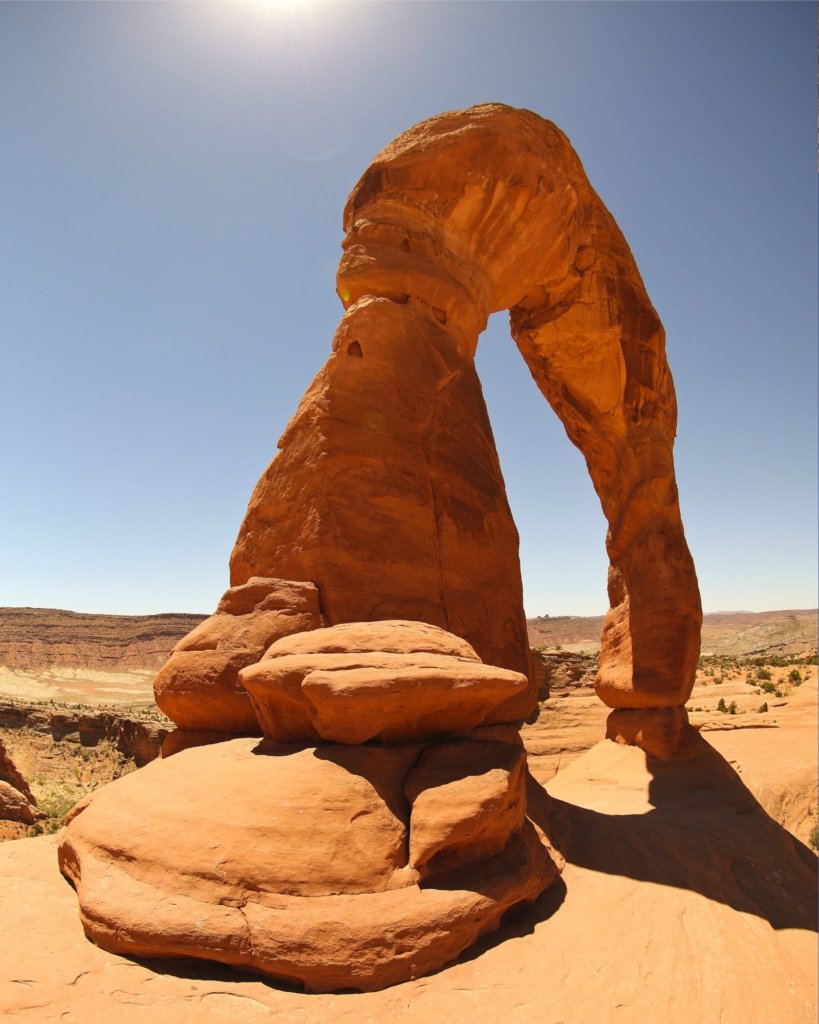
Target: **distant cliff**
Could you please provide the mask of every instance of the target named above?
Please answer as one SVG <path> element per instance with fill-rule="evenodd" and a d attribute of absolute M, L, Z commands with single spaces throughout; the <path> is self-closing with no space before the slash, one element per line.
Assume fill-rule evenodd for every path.
<path fill-rule="evenodd" d="M 55 666 L 86 668 L 119 671 L 131 668 L 160 668 L 175 643 L 202 621 L 205 615 L 175 613 L 141 616 L 97 615 L 50 609 L 28 608 L 0 608 L 0 664 L 13 669 L 36 670 Z"/>

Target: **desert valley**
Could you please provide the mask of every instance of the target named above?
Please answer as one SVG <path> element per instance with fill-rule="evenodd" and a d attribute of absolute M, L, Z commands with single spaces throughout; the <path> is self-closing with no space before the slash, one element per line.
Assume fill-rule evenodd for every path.
<path fill-rule="evenodd" d="M 204 619 L 204 615 L 106 616 L 42 609 L 0 608 L 0 737 L 8 756 L 24 777 L 44 816 L 27 822 L 0 815 L 0 837 L 10 839 L 56 831 L 66 811 L 95 788 L 158 757 L 163 739 L 175 727 L 155 706 L 151 682 L 176 642 Z M 817 811 L 817 610 L 705 614 L 703 628 L 703 653 L 689 705 L 691 720 L 738 772 L 769 814 L 803 843 L 816 849 Z M 532 774 L 543 785 L 604 736 L 607 711 L 593 692 L 602 617 L 544 617 L 529 619 L 527 625 L 540 686 L 539 714 L 522 728 Z"/>

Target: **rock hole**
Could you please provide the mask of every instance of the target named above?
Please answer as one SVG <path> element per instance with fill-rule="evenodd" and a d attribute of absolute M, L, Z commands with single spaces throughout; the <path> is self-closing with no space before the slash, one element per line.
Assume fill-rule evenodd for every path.
<path fill-rule="evenodd" d="M 347 347 L 347 351 L 349 355 L 358 358 L 363 358 L 363 353 L 359 341 L 353 340 Z"/>
<path fill-rule="evenodd" d="M 410 252 L 410 243 L 408 238 L 404 238 L 401 243 L 401 247 L 404 252 Z"/>

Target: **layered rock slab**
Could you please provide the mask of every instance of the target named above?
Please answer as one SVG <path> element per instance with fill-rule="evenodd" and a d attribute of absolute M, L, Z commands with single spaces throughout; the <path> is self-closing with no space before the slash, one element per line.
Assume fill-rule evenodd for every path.
<path fill-rule="evenodd" d="M 408 621 L 398 620 L 374 623 L 355 623 L 320 629 L 273 643 L 261 661 L 241 671 L 239 680 L 248 692 L 265 734 L 278 741 L 327 741 L 356 744 L 375 739 L 386 742 L 419 740 L 510 720 L 509 708 L 528 696 L 529 684 L 525 675 L 483 664 L 468 644 L 441 629 Z"/>

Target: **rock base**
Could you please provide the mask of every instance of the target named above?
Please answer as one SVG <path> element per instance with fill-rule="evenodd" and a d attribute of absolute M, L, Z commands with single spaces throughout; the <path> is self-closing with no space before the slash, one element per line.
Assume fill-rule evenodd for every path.
<path fill-rule="evenodd" d="M 197 957 L 239 967 L 322 992 L 340 989 L 375 990 L 428 973 L 455 958 L 481 935 L 496 928 L 508 908 L 534 900 L 558 875 L 535 826 L 524 817 L 521 788 L 526 755 L 513 739 L 495 728 L 430 744 L 284 747 L 250 737 L 193 748 L 154 763 L 104 788 L 70 822 L 59 848 L 61 870 L 77 889 L 86 936 L 108 952 L 147 957 Z M 449 792 L 458 811 L 442 822 L 439 806 Z M 430 759 L 446 762 L 437 787 L 429 771 Z"/>

